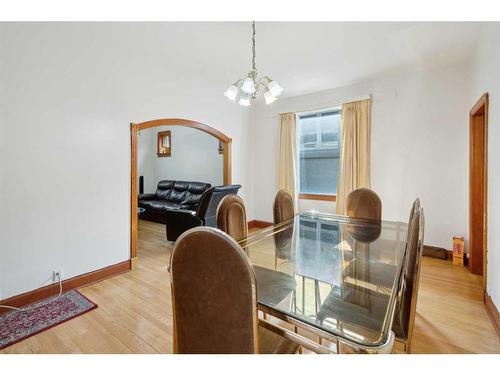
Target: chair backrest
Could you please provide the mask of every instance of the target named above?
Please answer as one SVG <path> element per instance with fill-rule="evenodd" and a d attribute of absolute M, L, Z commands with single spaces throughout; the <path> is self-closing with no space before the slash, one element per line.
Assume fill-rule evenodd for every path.
<path fill-rule="evenodd" d="M 369 188 L 360 188 L 351 192 L 348 196 L 346 202 L 346 215 L 353 218 L 381 222 L 381 212 L 382 208 L 381 201 L 377 194 Z"/>
<path fill-rule="evenodd" d="M 419 281 L 421 266 L 421 260 L 423 251 L 424 229 L 424 216 L 423 209 L 419 208 L 414 213 L 408 229 L 407 246 L 404 266 L 403 271 L 403 279 L 401 297 L 399 304 L 400 322 L 409 342 L 411 341 L 416 310 Z"/>
<path fill-rule="evenodd" d="M 223 198 L 218 207 L 217 212 L 217 227 L 229 235 L 237 241 L 239 241 L 247 237 L 248 233 L 246 214 L 245 206 L 243 201 L 238 195 L 228 195 Z"/>
<path fill-rule="evenodd" d="M 241 187 L 241 185 L 222 185 L 220 186 L 216 186 L 210 189 L 205 192 L 206 193 L 211 192 L 205 196 L 205 195 L 200 199 L 200 203 L 197 210 L 197 216 L 205 220 L 205 225 L 209 226 L 216 227 L 216 215 L 218 206 L 221 200 L 226 196 L 230 194 L 236 194 Z"/>
<path fill-rule="evenodd" d="M 196 211 L 196 215 L 201 218 L 204 218 L 213 196 L 215 187 L 211 187 L 203 193 L 199 201 L 199 203 L 198 207 Z"/>
<path fill-rule="evenodd" d="M 295 214 L 294 207 L 294 202 L 292 197 L 288 191 L 284 189 L 277 192 L 274 202 L 273 209 L 273 219 L 274 225 L 288 220 L 293 218 Z"/>
<path fill-rule="evenodd" d="M 419 198 L 416 198 L 411 208 L 408 223 L 409 226 L 411 222 L 415 213 L 419 211 L 420 207 L 420 202 Z"/>
<path fill-rule="evenodd" d="M 238 244 L 226 234 L 217 229 L 208 227 L 196 227 L 182 234 L 177 241 L 171 256 L 170 267 L 174 331 L 174 353 L 258 353 L 257 334 L 256 280 L 254 272 L 247 256 Z"/>

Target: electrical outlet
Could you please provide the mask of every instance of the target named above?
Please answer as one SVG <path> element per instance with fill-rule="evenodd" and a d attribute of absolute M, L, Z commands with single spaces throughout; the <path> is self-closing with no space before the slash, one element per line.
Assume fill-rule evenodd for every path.
<path fill-rule="evenodd" d="M 52 278 L 53 282 L 60 282 L 58 281 L 62 280 L 62 270 L 53 270 Z"/>

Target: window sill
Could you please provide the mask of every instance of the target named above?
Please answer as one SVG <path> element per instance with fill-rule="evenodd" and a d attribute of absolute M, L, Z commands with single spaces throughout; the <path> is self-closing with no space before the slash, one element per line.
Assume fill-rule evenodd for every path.
<path fill-rule="evenodd" d="M 326 201 L 331 201 L 335 202 L 336 200 L 336 195 L 315 194 L 305 193 L 299 193 L 299 199 L 313 200 Z"/>

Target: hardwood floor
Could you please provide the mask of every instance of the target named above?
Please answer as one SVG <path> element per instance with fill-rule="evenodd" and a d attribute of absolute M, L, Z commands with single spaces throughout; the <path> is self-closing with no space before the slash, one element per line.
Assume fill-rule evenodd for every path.
<path fill-rule="evenodd" d="M 151 222 L 139 221 L 138 266 L 132 271 L 80 289 L 82 293 L 99 305 L 97 309 L 32 337 L 5 349 L 1 353 L 172 353 L 172 325 L 169 275 L 166 268 L 171 248 L 166 242 L 164 226 Z M 500 343 L 482 305 L 481 278 L 471 274 L 464 268 L 454 267 L 451 262 L 424 257 L 423 263 L 413 346 L 413 353 L 500 353 Z"/>
<path fill-rule="evenodd" d="M 500 341 L 487 315 L 483 305 L 482 284 L 482 277 L 471 273 L 465 268 L 453 266 L 452 262 L 432 258 L 424 257 L 420 283 L 412 352 L 419 353 L 500 353 Z"/>

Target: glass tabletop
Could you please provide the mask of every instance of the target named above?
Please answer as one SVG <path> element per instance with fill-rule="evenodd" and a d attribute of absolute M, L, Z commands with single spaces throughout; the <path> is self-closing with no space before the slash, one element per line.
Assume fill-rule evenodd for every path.
<path fill-rule="evenodd" d="M 286 222 L 255 232 L 239 243 L 247 253 L 254 267 L 257 281 L 257 292 L 259 305 L 278 312 L 329 334 L 364 346 L 378 346 L 386 342 L 392 323 L 393 313 L 400 284 L 400 278 L 403 261 L 407 227 L 405 223 L 384 221 L 380 224 L 350 219 L 342 216 L 311 213 L 303 213 Z"/>

